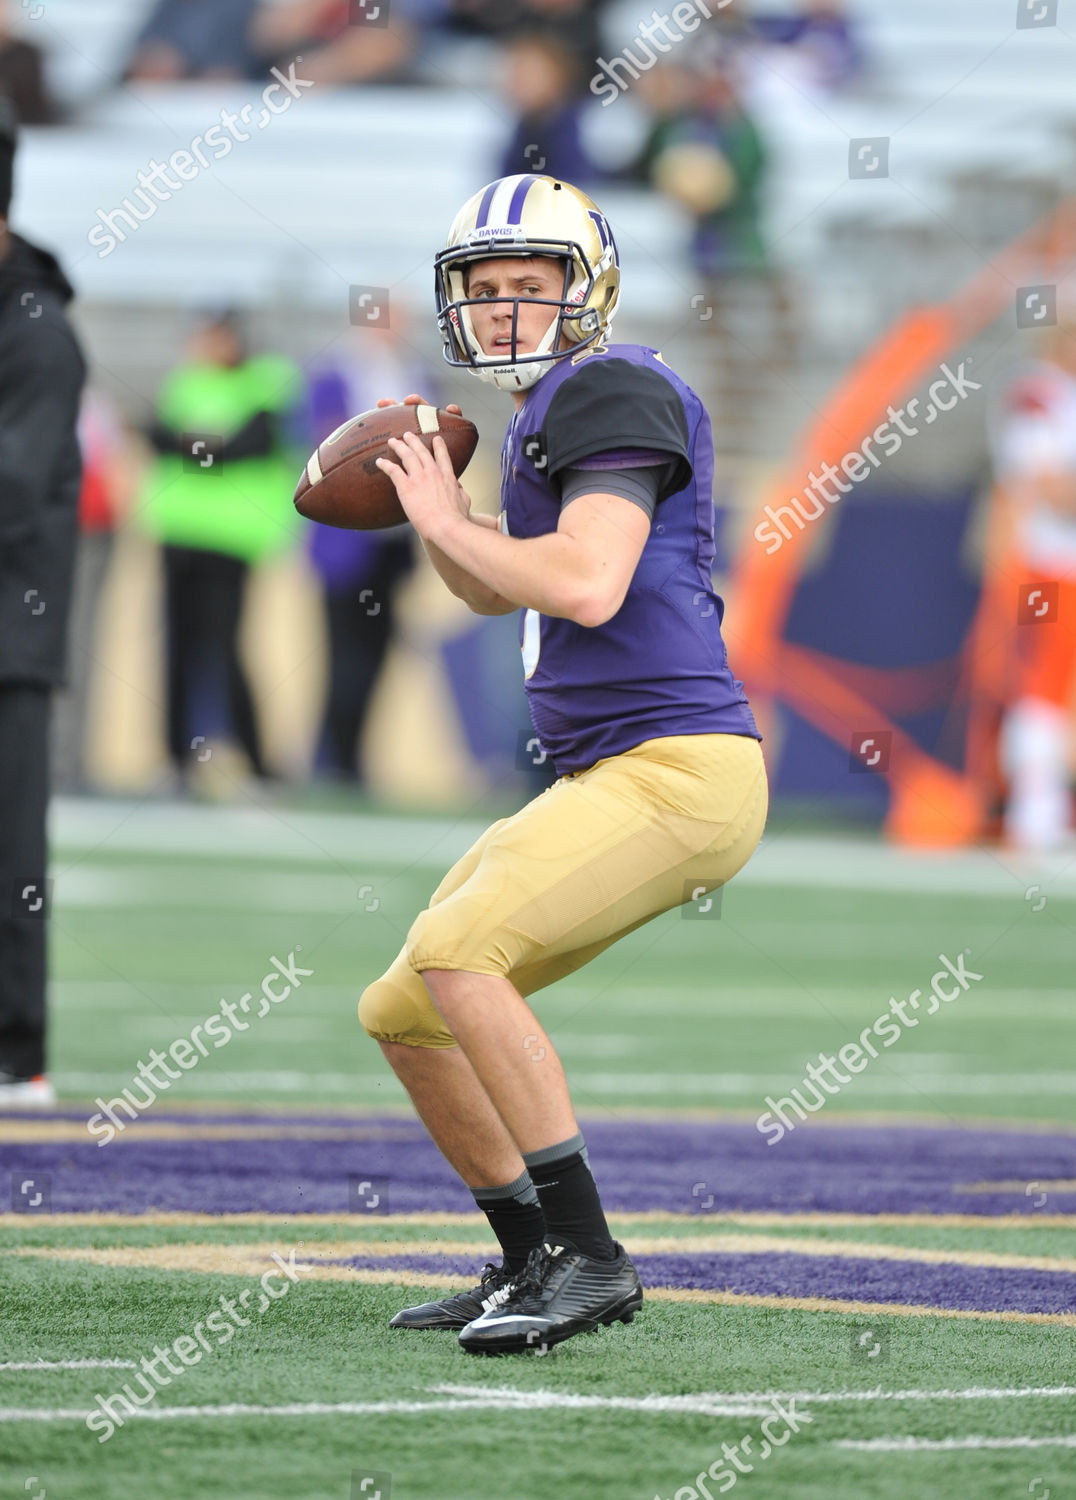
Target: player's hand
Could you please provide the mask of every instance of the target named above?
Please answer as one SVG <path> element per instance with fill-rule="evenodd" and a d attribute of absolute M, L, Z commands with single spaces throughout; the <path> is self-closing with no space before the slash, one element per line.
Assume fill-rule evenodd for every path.
<path fill-rule="evenodd" d="M 446 444 L 439 435 L 434 436 L 432 454 L 416 434 L 407 433 L 404 438 L 389 438 L 389 445 L 398 458 L 398 464 L 379 457 L 376 464 L 391 479 L 402 507 L 420 536 L 436 543 L 438 532 L 460 519 L 469 517 L 470 499 L 456 478 Z"/>
<path fill-rule="evenodd" d="M 398 404 L 411 405 L 434 405 L 423 397 L 413 393 L 404 398 L 404 402 L 400 403 L 397 398 L 381 398 L 376 402 L 378 409 Z M 456 415 L 462 415 L 462 411 L 459 405 L 451 404 L 444 408 L 447 412 Z"/>

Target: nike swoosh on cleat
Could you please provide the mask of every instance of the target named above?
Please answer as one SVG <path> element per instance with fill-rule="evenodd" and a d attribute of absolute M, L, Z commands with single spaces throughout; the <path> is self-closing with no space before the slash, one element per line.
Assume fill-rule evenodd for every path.
<path fill-rule="evenodd" d="M 507 1323 L 516 1324 L 524 1322 L 536 1325 L 540 1323 L 547 1327 L 552 1326 L 552 1319 L 539 1319 L 528 1315 L 520 1314 L 518 1315 L 482 1316 L 481 1327 L 485 1329 Z"/>

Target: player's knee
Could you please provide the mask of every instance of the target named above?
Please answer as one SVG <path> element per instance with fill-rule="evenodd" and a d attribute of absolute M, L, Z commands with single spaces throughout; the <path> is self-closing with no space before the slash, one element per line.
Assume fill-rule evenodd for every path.
<path fill-rule="evenodd" d="M 509 973 L 512 961 L 497 937 L 486 932 L 473 903 L 450 900 L 419 913 L 408 932 L 404 947 L 407 962 L 419 970 L 439 967 L 485 973 Z"/>
<path fill-rule="evenodd" d="M 419 974 L 410 971 L 411 982 L 402 982 L 387 974 L 368 985 L 359 999 L 358 1018 L 367 1033 L 376 1040 L 425 1047 L 445 1047 L 455 1045 L 455 1040 L 431 1000 Z"/>
<path fill-rule="evenodd" d="M 431 958 L 435 961 L 446 962 L 449 949 L 446 945 L 447 935 L 447 922 L 435 906 L 421 911 L 412 923 L 405 940 L 403 951 L 407 961 L 421 981 L 421 974 L 412 967 L 416 961 L 428 962 Z"/>

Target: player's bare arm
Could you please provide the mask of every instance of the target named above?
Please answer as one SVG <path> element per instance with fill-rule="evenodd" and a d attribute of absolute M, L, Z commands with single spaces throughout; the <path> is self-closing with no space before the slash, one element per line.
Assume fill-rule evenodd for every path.
<path fill-rule="evenodd" d="M 422 537 L 423 547 L 432 564 L 452 593 L 466 603 L 473 613 L 490 616 L 514 613 L 519 606 L 482 582 L 472 573 L 455 562 L 429 539 Z M 470 515 L 469 520 L 477 526 L 496 531 L 499 523 L 495 517 L 479 513 Z"/>
<path fill-rule="evenodd" d="M 459 489 L 444 442 L 435 437 L 432 456 L 419 440 L 409 435 L 390 444 L 401 460 L 398 466 L 381 459 L 377 462 L 393 480 L 402 505 L 422 539 L 514 605 L 590 627 L 604 624 L 621 606 L 651 527 L 644 511 L 619 497 L 598 492 L 579 498 L 563 511 L 556 532 L 521 540 L 488 528 L 476 528 L 457 497 Z"/>
<path fill-rule="evenodd" d="M 474 613 L 489 616 L 513 613 L 518 607 L 515 603 L 504 598 L 455 562 L 431 541 L 422 537 L 424 549 L 431 563 L 451 593 L 465 603 Z M 477 525 L 498 529 L 497 519 L 480 513 L 470 514 L 470 498 L 457 482 L 457 501 L 463 512 Z M 420 395 L 411 392 L 400 404 L 395 397 L 381 399 L 376 403 L 379 409 L 401 404 L 409 406 L 426 406 L 432 404 Z M 462 416 L 462 409 L 456 404 L 449 404 L 446 409 L 450 414 Z"/>

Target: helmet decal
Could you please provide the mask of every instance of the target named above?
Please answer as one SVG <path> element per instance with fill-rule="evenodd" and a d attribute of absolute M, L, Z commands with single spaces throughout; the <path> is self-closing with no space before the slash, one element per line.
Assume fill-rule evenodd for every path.
<path fill-rule="evenodd" d="M 535 180 L 534 174 L 527 173 L 500 179 L 492 183 L 484 190 L 475 221 L 476 230 L 486 229 L 491 224 L 505 226 L 519 224 L 526 195 Z"/>

